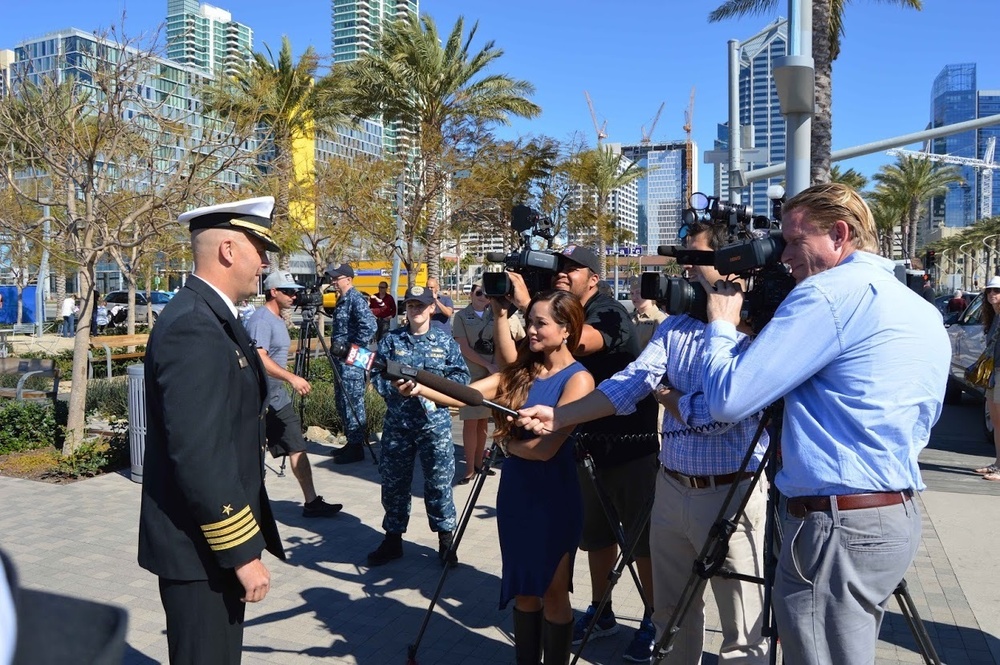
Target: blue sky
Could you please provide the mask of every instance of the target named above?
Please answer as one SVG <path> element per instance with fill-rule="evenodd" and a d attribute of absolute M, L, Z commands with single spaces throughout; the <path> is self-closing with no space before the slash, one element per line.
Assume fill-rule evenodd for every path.
<path fill-rule="evenodd" d="M 695 86 L 694 135 L 701 153 L 711 148 L 717 126 L 727 115 L 726 44 L 729 39 L 742 40 L 754 34 L 775 17 L 769 14 L 709 25 L 707 15 L 722 0 L 620 0 L 616 2 L 589 0 L 504 0 L 420 0 L 420 11 L 431 15 L 445 34 L 459 15 L 479 23 L 476 46 L 490 39 L 505 51 L 496 69 L 533 83 L 543 115 L 530 121 L 517 121 L 501 135 L 547 135 L 563 140 L 580 131 L 593 143 L 594 131 L 583 90 L 590 92 L 600 121 L 607 120 L 608 141 L 637 142 L 662 102 L 666 104 L 653 136 L 655 140 L 680 139 L 691 88 Z M 848 4 L 845 19 L 847 30 L 840 58 L 834 63 L 833 149 L 838 149 L 924 129 L 929 119 L 930 85 L 945 64 L 976 62 L 979 89 L 1000 89 L 1000 58 L 990 37 L 1000 23 L 1000 0 L 926 0 L 920 13 L 873 0 L 858 0 Z M 0 48 L 13 48 L 19 41 L 69 26 L 91 31 L 117 23 L 124 7 L 128 34 L 155 31 L 165 18 L 167 0 L 41 0 L 31 3 L 6 0 L 0 30 Z M 331 51 L 331 3 L 327 0 L 287 0 L 283 2 L 248 0 L 218 0 L 217 4 L 254 30 L 255 48 L 279 48 L 282 35 L 288 35 L 297 54 L 312 44 L 322 55 Z M 879 154 L 843 162 L 869 176 L 894 158 Z M 699 165 L 701 189 L 711 190 L 712 167 Z M 778 4 L 784 16 L 788 5 L 782 0 Z"/>

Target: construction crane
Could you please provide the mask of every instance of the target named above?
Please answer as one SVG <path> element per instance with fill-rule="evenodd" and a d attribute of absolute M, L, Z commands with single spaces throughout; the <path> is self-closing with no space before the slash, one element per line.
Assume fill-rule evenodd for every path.
<path fill-rule="evenodd" d="M 602 125 L 599 126 L 596 113 L 589 93 L 585 89 L 584 93 L 595 130 L 597 143 L 599 147 L 602 140 L 609 136 L 606 132 L 607 120 L 605 119 Z"/>
<path fill-rule="evenodd" d="M 996 137 L 991 135 L 987 140 L 983 159 L 977 159 L 902 149 L 891 149 L 886 152 L 891 156 L 910 157 L 954 165 L 972 167 L 979 170 L 980 180 L 979 219 L 984 219 L 992 216 L 993 198 L 993 186 L 992 177 L 993 171 L 996 166 L 994 159 L 995 155 Z"/>
<path fill-rule="evenodd" d="M 689 104 L 684 114 L 685 122 L 683 128 L 686 135 L 685 157 L 686 179 L 686 189 L 685 196 L 689 198 L 693 195 L 694 175 L 693 171 L 694 165 L 692 132 L 695 95 L 695 87 L 693 86 L 690 93 Z"/>
<path fill-rule="evenodd" d="M 646 131 L 645 126 L 641 126 L 641 145 L 649 145 L 652 140 L 652 136 L 656 125 L 665 106 L 665 102 L 662 102 L 652 121 L 648 132 Z"/>

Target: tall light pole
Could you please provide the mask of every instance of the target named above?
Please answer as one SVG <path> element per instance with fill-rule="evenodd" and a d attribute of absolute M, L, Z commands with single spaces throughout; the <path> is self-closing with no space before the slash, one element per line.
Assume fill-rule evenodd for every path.
<path fill-rule="evenodd" d="M 990 275 L 990 261 L 992 253 L 993 248 L 988 244 L 987 240 L 1000 236 L 1000 234 L 992 234 L 984 237 L 982 241 L 985 248 L 986 264 L 986 269 L 987 277 L 991 276 Z M 998 274 L 995 269 L 994 274 Z"/>
<path fill-rule="evenodd" d="M 969 255 L 964 248 L 975 241 L 969 241 L 959 246 L 959 251 L 963 256 L 963 275 L 962 280 L 963 290 L 968 290 L 970 282 L 969 281 L 969 261 L 968 259 Z"/>

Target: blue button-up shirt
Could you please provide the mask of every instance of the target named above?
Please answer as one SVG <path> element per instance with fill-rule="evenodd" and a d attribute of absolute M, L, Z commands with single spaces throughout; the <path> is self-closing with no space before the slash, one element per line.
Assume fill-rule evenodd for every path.
<path fill-rule="evenodd" d="M 937 310 L 895 278 L 892 261 L 858 250 L 835 267 L 805 279 L 794 288 L 750 348 L 739 350 L 735 328 L 729 322 L 715 321 L 706 328 L 708 358 L 703 387 L 711 415 L 723 421 L 737 421 L 784 395 L 785 405 L 782 446 L 783 467 L 776 478 L 776 485 L 785 496 L 828 495 L 924 488 L 917 463 L 918 452 L 927 444 L 932 427 L 939 417 L 950 364 L 950 345 Z"/>
<path fill-rule="evenodd" d="M 642 353 L 624 369 L 601 383 L 597 388 L 612 402 L 619 416 L 635 412 L 635 404 L 662 383 L 684 393 L 679 402 L 680 422 L 668 412 L 664 412 L 662 446 L 658 460 L 668 468 L 689 475 L 716 475 L 732 473 L 738 470 L 760 422 L 758 413 L 733 425 L 716 422 L 710 414 L 701 389 L 704 366 L 704 323 L 686 315 L 673 315 L 659 325 Z M 747 470 L 753 471 L 757 468 L 768 442 L 768 436 L 764 431 Z M 737 332 L 737 347 L 743 349 L 750 339 Z"/>

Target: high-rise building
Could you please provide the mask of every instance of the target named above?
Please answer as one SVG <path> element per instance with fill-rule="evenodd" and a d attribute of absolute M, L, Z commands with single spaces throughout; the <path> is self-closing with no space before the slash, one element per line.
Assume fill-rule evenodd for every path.
<path fill-rule="evenodd" d="M 977 90 L 977 117 L 981 118 L 1000 114 L 1000 90 Z M 979 159 L 985 159 L 990 137 L 994 138 L 994 150 L 993 159 L 994 163 L 1000 162 L 997 157 L 998 147 L 1000 143 L 1000 126 L 995 125 L 978 129 L 977 154 Z M 1000 168 L 993 170 L 990 182 L 991 189 L 990 193 L 992 201 L 987 217 L 1000 216 Z M 982 180 L 977 178 L 977 186 L 981 186 Z M 979 200 L 982 201 L 983 192 L 979 191 Z M 982 209 L 979 214 L 982 216 Z"/>
<path fill-rule="evenodd" d="M 974 119 L 977 113 L 976 94 L 976 65 L 972 63 L 946 65 L 934 80 L 931 92 L 931 109 L 930 128 L 937 127 Z M 931 228 L 942 222 L 948 227 L 961 227 L 972 224 L 976 218 L 976 197 L 975 193 L 976 173 L 972 167 L 963 166 L 958 168 L 965 182 L 949 185 L 946 195 L 936 198 L 932 206 Z M 957 157 L 977 158 L 976 130 L 933 139 L 930 143 L 930 152 Z"/>
<path fill-rule="evenodd" d="M 356 60 L 363 54 L 371 52 L 376 46 L 386 26 L 395 21 L 418 15 L 419 9 L 418 0 L 332 0 L 332 47 L 334 66 Z M 402 130 L 393 123 L 385 126 L 380 118 L 363 119 L 357 128 L 338 128 L 338 136 L 320 148 L 342 156 L 352 156 L 359 154 L 381 155 L 383 150 L 391 154 L 396 152 L 398 139 Z"/>
<path fill-rule="evenodd" d="M 698 187 L 696 154 L 687 159 L 688 144 L 685 140 L 671 142 L 630 144 L 617 147 L 624 155 L 646 171 L 645 175 L 636 181 L 637 196 L 636 217 L 636 242 L 648 254 L 655 254 L 655 249 L 658 245 L 677 244 L 682 212 L 692 192 L 687 191 L 688 174 L 686 165 L 690 163 L 696 168 L 690 179 L 695 192 Z M 697 144 L 691 143 L 691 151 L 697 152 Z"/>
<path fill-rule="evenodd" d="M 166 52 L 169 59 L 196 67 L 207 73 L 233 75 L 251 58 L 253 51 L 253 32 L 249 27 L 233 20 L 229 11 L 193 0 L 167 0 L 166 41 Z"/>
<path fill-rule="evenodd" d="M 779 18 L 755 35 L 739 44 L 739 121 L 742 128 L 752 127 L 751 131 L 741 131 L 741 137 L 752 137 L 753 145 L 742 145 L 743 148 L 756 148 L 763 151 L 767 161 L 749 163 L 750 170 L 785 162 L 785 120 L 781 113 L 773 72 L 776 59 L 786 55 L 788 38 L 787 21 Z M 755 182 L 741 192 L 742 204 L 750 205 L 756 214 L 768 214 L 771 208 L 765 191 L 772 185 L 781 184 L 783 176 Z M 716 164 L 715 182 L 717 195 L 724 201 L 729 199 L 728 164 Z M 726 149 L 732 133 L 727 125 L 720 124 L 715 149 Z"/>
<path fill-rule="evenodd" d="M 11 86 L 11 65 L 14 63 L 15 55 L 14 51 L 7 49 L 0 49 L 0 99 L 9 93 Z"/>

